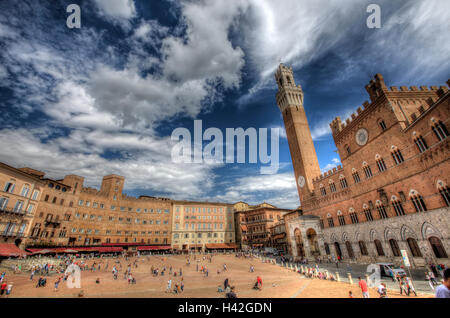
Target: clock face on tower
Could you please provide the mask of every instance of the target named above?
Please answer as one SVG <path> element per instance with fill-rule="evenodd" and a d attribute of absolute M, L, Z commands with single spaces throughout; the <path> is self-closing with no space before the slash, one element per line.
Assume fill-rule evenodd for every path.
<path fill-rule="evenodd" d="M 303 188 L 305 184 L 305 178 L 303 176 L 299 176 L 298 179 L 298 185 L 301 187 L 299 188 Z"/>
<path fill-rule="evenodd" d="M 358 130 L 356 134 L 356 143 L 361 146 L 362 146 L 366 144 L 368 140 L 368 133 L 366 129 L 362 128 Z"/>

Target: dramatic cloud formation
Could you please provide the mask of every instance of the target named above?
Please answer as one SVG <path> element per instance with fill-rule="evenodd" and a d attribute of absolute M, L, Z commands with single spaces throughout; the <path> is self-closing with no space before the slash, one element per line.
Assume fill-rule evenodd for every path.
<path fill-rule="evenodd" d="M 382 12 L 382 29 L 370 30 L 365 25 L 369 0 L 350 0 L 345 2 L 284 0 L 276 1 L 246 0 L 224 1 L 163 1 L 169 14 L 153 12 L 151 3 L 128 0 L 96 0 L 82 5 L 83 23 L 80 30 L 69 30 L 52 5 L 35 1 L 0 2 L 0 106 L 4 118 L 0 132 L 1 161 L 17 166 L 26 165 L 47 171 L 54 177 L 60 177 L 67 173 L 75 173 L 86 176 L 88 185 L 98 185 L 102 175 L 116 173 L 126 176 L 126 190 L 145 189 L 152 193 L 187 199 L 207 199 L 232 201 L 247 200 L 252 203 L 265 200 L 282 207 L 297 207 L 298 199 L 292 171 L 284 171 L 272 176 L 261 176 L 258 169 L 241 169 L 241 175 L 233 177 L 212 165 L 175 164 L 170 161 L 170 129 L 207 115 L 220 126 L 224 118 L 223 108 L 256 128 L 268 107 L 275 112 L 273 73 L 280 61 L 293 66 L 297 81 L 309 86 L 308 93 L 327 96 L 314 104 L 309 102 L 305 105 L 314 141 L 330 140 L 329 122 L 337 115 L 347 117 L 358 107 L 337 88 L 352 81 L 354 76 L 386 72 L 393 86 L 412 79 L 418 84 L 448 75 L 450 67 L 450 33 L 441 31 L 450 29 L 450 3 L 444 0 L 424 1 L 414 0 L 403 2 L 380 1 Z M 263 122 L 269 127 L 281 127 L 282 117 L 268 114 Z M 329 151 L 323 171 L 340 164 L 336 154 Z M 288 154 L 285 129 L 281 129 L 282 140 L 285 144 L 280 152 Z M 352 95 L 356 90 L 346 85 L 345 95 Z M 334 107 L 326 109 L 320 104 L 323 100 Z M 358 95 L 363 87 L 358 83 Z"/>

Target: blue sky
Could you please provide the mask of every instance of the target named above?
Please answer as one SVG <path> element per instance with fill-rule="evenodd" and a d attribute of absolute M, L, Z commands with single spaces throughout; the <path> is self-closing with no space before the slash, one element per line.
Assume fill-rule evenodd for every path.
<path fill-rule="evenodd" d="M 343 1 L 257 0 L 209 1 L 140 0 L 44 1 L 21 1 L 5 0 L 0 2 L 0 109 L 2 116 L 0 131 L 0 161 L 15 166 L 28 166 L 45 171 L 52 177 L 59 178 L 69 173 L 85 176 L 87 186 L 98 187 L 103 175 L 115 173 L 126 177 L 125 191 L 131 195 L 146 194 L 180 199 L 234 202 L 241 200 L 251 203 L 266 201 L 284 208 L 295 208 L 299 204 L 287 141 L 284 136 L 280 136 L 280 170 L 274 175 L 260 175 L 260 164 L 175 164 L 170 159 L 172 145 L 170 134 L 177 126 L 192 129 L 194 119 L 202 119 L 203 127 L 232 128 L 283 128 L 282 118 L 275 101 L 276 86 L 273 75 L 280 61 L 293 67 L 297 83 L 301 84 L 305 95 L 304 102 L 321 168 L 326 171 L 340 162 L 327 124 L 336 116 L 347 117 L 368 98 L 364 87 L 375 73 L 382 73 L 388 85 L 443 85 L 450 75 L 450 2 L 445 0 L 375 1 L 381 8 L 381 29 L 366 28 L 367 6 L 374 1 L 354 0 Z M 72 3 L 81 5 L 81 29 L 68 29 L 66 7 Z"/>

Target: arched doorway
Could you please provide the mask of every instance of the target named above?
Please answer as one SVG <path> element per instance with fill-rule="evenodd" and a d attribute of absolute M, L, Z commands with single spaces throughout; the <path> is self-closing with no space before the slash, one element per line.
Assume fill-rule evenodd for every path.
<path fill-rule="evenodd" d="M 440 239 L 434 236 L 428 238 L 429 241 L 436 258 L 448 258 L 447 254 L 442 243 Z"/>
<path fill-rule="evenodd" d="M 350 258 L 354 258 L 354 254 L 353 249 L 350 242 L 348 241 L 345 242 L 347 251 Z"/>
<path fill-rule="evenodd" d="M 318 242 L 317 238 L 317 234 L 315 230 L 311 228 L 309 230 L 308 228 L 306 235 L 307 233 L 308 242 L 310 246 L 311 252 L 314 255 L 320 255 L 320 251 Z"/>
<path fill-rule="evenodd" d="M 305 255 L 304 251 L 304 247 L 303 240 L 302 239 L 300 230 L 298 228 L 294 231 L 294 235 L 297 248 L 297 256 L 303 258 Z"/>
<path fill-rule="evenodd" d="M 337 258 L 340 260 L 342 259 L 342 254 L 339 243 L 337 242 L 334 243 L 335 247 L 335 250 Z"/>

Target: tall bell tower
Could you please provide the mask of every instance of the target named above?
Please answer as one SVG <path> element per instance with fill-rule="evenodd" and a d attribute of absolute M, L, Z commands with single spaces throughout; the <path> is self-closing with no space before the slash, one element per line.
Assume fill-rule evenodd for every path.
<path fill-rule="evenodd" d="M 295 84 L 292 68 L 280 64 L 275 76 L 278 86 L 278 91 L 276 95 L 277 103 L 283 115 L 284 122 L 293 165 L 301 205 L 310 196 L 313 189 L 313 179 L 321 174 L 319 165 L 311 134 L 303 105 L 303 92 L 301 86 Z"/>

